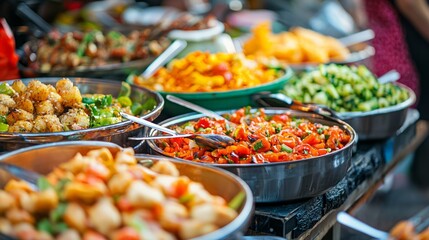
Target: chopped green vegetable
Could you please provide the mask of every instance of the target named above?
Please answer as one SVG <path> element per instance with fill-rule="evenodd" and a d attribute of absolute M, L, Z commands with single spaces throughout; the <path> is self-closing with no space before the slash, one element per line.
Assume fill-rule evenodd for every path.
<path fill-rule="evenodd" d="M 242 205 L 243 201 L 244 201 L 246 196 L 244 192 L 240 192 L 235 196 L 234 196 L 232 200 L 228 203 L 228 205 L 231 209 L 238 210 Z"/>
<path fill-rule="evenodd" d="M 7 123 L 6 116 L 4 116 L 0 115 L 0 123 Z"/>
<path fill-rule="evenodd" d="M 107 35 L 108 38 L 115 40 L 120 40 L 123 36 L 122 34 L 116 31 L 110 31 Z"/>
<path fill-rule="evenodd" d="M 122 82 L 121 85 L 121 89 L 118 95 L 118 99 L 120 97 L 130 97 L 131 92 L 131 88 L 130 84 L 126 82 Z"/>
<path fill-rule="evenodd" d="M 50 221 L 47 219 L 43 219 L 39 221 L 38 220 L 37 226 L 37 230 L 45 232 L 51 234 L 53 233 L 52 230 Z"/>
<path fill-rule="evenodd" d="M 122 96 L 117 99 L 117 100 L 122 107 L 128 107 L 132 106 L 132 101 L 129 97 L 125 96 Z"/>
<path fill-rule="evenodd" d="M 367 111 L 392 106 L 404 101 L 409 98 L 407 90 L 391 83 L 380 84 L 375 76 L 363 65 L 357 66 L 347 66 L 330 64 L 328 65 L 321 65 L 318 69 L 303 73 L 292 79 L 287 83 L 282 91 L 284 94 L 298 101 L 325 105 L 335 111 L 340 112 Z"/>
<path fill-rule="evenodd" d="M 100 108 L 104 108 L 110 106 L 112 103 L 112 99 L 113 101 L 112 95 L 102 95 L 97 94 L 90 97 L 84 97 L 82 98 L 82 102 L 85 104 L 93 104 L 97 107 Z"/>
<path fill-rule="evenodd" d="M 85 34 L 82 41 L 79 45 L 76 53 L 78 57 L 83 57 L 88 44 L 94 41 L 95 37 L 95 32 L 89 32 Z"/>
<path fill-rule="evenodd" d="M 293 149 L 288 146 L 284 144 L 282 144 L 281 147 L 281 151 L 283 152 L 292 153 L 293 151 Z"/>
<path fill-rule="evenodd" d="M 143 107 L 140 103 L 134 102 L 131 107 L 131 111 L 133 115 L 140 115 L 141 111 L 142 113 Z"/>
<path fill-rule="evenodd" d="M 9 125 L 5 123 L 2 123 L 1 121 L 0 126 L 0 132 L 7 132 L 9 127 Z"/>
<path fill-rule="evenodd" d="M 42 191 L 47 190 L 47 189 L 52 188 L 52 187 L 48 180 L 44 177 L 41 177 L 37 179 L 37 186 L 41 192 Z"/>
<path fill-rule="evenodd" d="M 134 216 L 134 218 L 130 221 L 129 226 L 131 227 L 139 233 L 140 237 L 141 237 L 144 239 L 156 239 L 156 238 L 150 230 L 146 223 L 143 220 L 136 216 Z"/>
<path fill-rule="evenodd" d="M 146 111 L 154 109 L 157 104 L 156 100 L 154 98 L 150 98 L 146 100 L 142 105 L 142 110 L 146 110 Z"/>
<path fill-rule="evenodd" d="M 50 213 L 50 221 L 53 222 L 57 222 L 62 219 L 63 216 L 67 208 L 67 204 L 65 203 L 59 203 L 57 207 L 52 211 Z"/>
<path fill-rule="evenodd" d="M 5 94 L 11 96 L 13 96 L 15 94 L 15 90 L 7 83 L 3 83 L 1 84 L 0 85 L 0 94 Z"/>
<path fill-rule="evenodd" d="M 263 147 L 263 145 L 262 140 L 257 140 L 254 145 L 253 147 L 255 151 L 257 151 Z"/>
<path fill-rule="evenodd" d="M 186 194 L 185 194 L 179 198 L 179 202 L 183 204 L 185 204 L 189 202 L 194 198 L 194 194 L 188 193 Z"/>

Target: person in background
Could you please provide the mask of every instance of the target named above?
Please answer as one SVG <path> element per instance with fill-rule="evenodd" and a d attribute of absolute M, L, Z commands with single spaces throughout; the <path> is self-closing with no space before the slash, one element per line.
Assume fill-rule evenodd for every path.
<path fill-rule="evenodd" d="M 429 69 L 428 65 L 429 61 L 429 5 L 427 0 L 393 0 L 393 4 L 400 14 L 400 20 L 405 36 L 409 52 L 414 63 L 420 80 L 420 98 L 417 107 L 420 113 L 420 118 L 428 122 L 429 118 Z M 429 188 L 429 179 L 427 175 L 427 172 L 429 168 L 429 137 L 427 137 L 422 144 L 416 151 L 414 160 L 411 167 L 411 177 L 418 186 L 425 188 Z"/>
<path fill-rule="evenodd" d="M 375 38 L 373 42 L 376 52 L 373 61 L 373 70 L 377 74 L 381 74 L 395 68 L 401 75 L 400 82 L 411 88 L 416 92 L 418 99 L 416 106 L 420 114 L 420 119 L 427 121 L 429 120 L 429 69 L 427 65 L 429 62 L 429 6 L 427 0 L 380 0 L 376 1 L 370 0 L 344 0 L 347 2 L 352 2 L 351 6 L 357 7 L 362 6 L 367 18 L 366 22 L 368 27 L 374 30 L 375 34 Z M 416 185 L 425 188 L 429 188 L 429 179 L 426 172 L 429 168 L 429 138 L 426 138 L 416 151 L 411 167 L 410 177 Z"/>

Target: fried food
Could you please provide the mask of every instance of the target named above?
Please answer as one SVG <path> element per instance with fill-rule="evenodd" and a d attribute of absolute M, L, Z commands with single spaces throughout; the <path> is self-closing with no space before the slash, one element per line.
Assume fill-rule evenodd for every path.
<path fill-rule="evenodd" d="M 293 28 L 288 32 L 284 32 L 279 34 L 275 34 L 271 32 L 270 26 L 270 22 L 264 22 L 257 26 L 252 31 L 252 35 L 244 44 L 243 51 L 246 55 L 267 58 L 275 58 L 284 62 L 293 64 L 302 63 L 326 63 L 334 60 L 337 61 L 345 60 L 350 54 L 349 50 L 334 38 L 320 34 L 311 30 L 299 27 Z"/>

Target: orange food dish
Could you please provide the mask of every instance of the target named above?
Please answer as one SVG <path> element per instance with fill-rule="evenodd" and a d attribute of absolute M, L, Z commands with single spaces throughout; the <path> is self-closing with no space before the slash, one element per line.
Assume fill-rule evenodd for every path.
<path fill-rule="evenodd" d="M 18 239 L 37 239 L 41 240 L 66 239 L 128 240 L 149 239 L 189 239 L 201 236 L 217 230 L 228 224 L 236 218 L 238 214 L 222 197 L 210 194 L 202 184 L 181 174 L 174 163 L 167 161 L 157 161 L 150 168 L 140 165 L 134 155 L 134 151 L 130 147 L 113 155 L 106 147 L 90 151 L 84 156 L 79 153 L 68 161 L 61 164 L 45 177 L 38 178 L 37 192 L 25 181 L 10 180 L 0 192 L 0 232 Z"/>
<path fill-rule="evenodd" d="M 197 133 L 207 134 L 211 133 L 228 135 L 236 140 L 235 144 L 229 146 L 225 148 L 211 149 L 197 145 L 194 140 L 186 138 L 176 138 L 157 140 L 155 144 L 167 155 L 193 161 L 199 162 L 221 164 L 237 164 L 277 162 L 283 162 L 303 159 L 325 155 L 327 153 L 341 149 L 350 142 L 351 136 L 338 126 L 329 126 L 318 123 L 311 122 L 306 119 L 294 118 L 287 114 L 266 115 L 263 109 L 259 109 L 255 112 L 251 112 L 249 108 L 243 108 L 231 113 L 223 116 L 230 121 L 211 119 L 204 117 L 194 121 L 190 121 L 182 125 L 171 127 L 182 134 Z"/>
<path fill-rule="evenodd" d="M 133 83 L 156 91 L 171 92 L 186 92 L 190 93 L 195 92 L 212 92 L 232 90 L 252 87 L 273 81 L 281 76 L 285 73 L 278 69 L 273 69 L 256 61 L 248 59 L 243 54 L 217 53 L 213 54 L 211 53 L 198 51 L 188 54 L 185 58 L 173 60 L 168 67 L 159 69 L 150 79 L 144 79 L 139 76 L 133 76 Z"/>
<path fill-rule="evenodd" d="M 271 33 L 270 22 L 264 22 L 257 26 L 252 31 L 252 35 L 244 44 L 243 49 L 244 55 L 266 58 L 274 58 L 283 62 L 292 64 L 305 63 L 326 63 L 332 61 L 341 61 L 347 59 L 350 53 L 348 49 L 337 40 L 337 39 L 317 33 L 308 29 L 298 27 L 290 29 L 290 31 L 277 34 Z"/>

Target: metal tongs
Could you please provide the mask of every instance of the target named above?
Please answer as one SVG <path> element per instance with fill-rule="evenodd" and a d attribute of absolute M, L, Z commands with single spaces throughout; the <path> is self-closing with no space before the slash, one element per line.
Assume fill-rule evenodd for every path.
<path fill-rule="evenodd" d="M 152 136 L 146 137 L 129 137 L 128 140 L 154 140 L 158 139 L 179 138 L 183 138 L 187 137 L 192 139 L 199 145 L 207 147 L 213 149 L 220 148 L 224 148 L 234 143 L 235 141 L 234 139 L 226 135 L 216 134 L 180 134 L 175 131 L 159 125 L 148 121 L 125 113 L 121 113 L 122 117 L 123 117 L 129 120 L 143 125 L 157 130 L 171 135 Z"/>
<path fill-rule="evenodd" d="M 307 103 L 303 103 L 299 101 L 294 100 L 291 98 L 281 93 L 260 92 L 252 96 L 252 100 L 264 107 L 283 106 L 287 107 L 293 110 L 297 110 L 305 112 L 310 112 L 329 117 L 340 118 L 336 112 L 325 106 Z"/>

